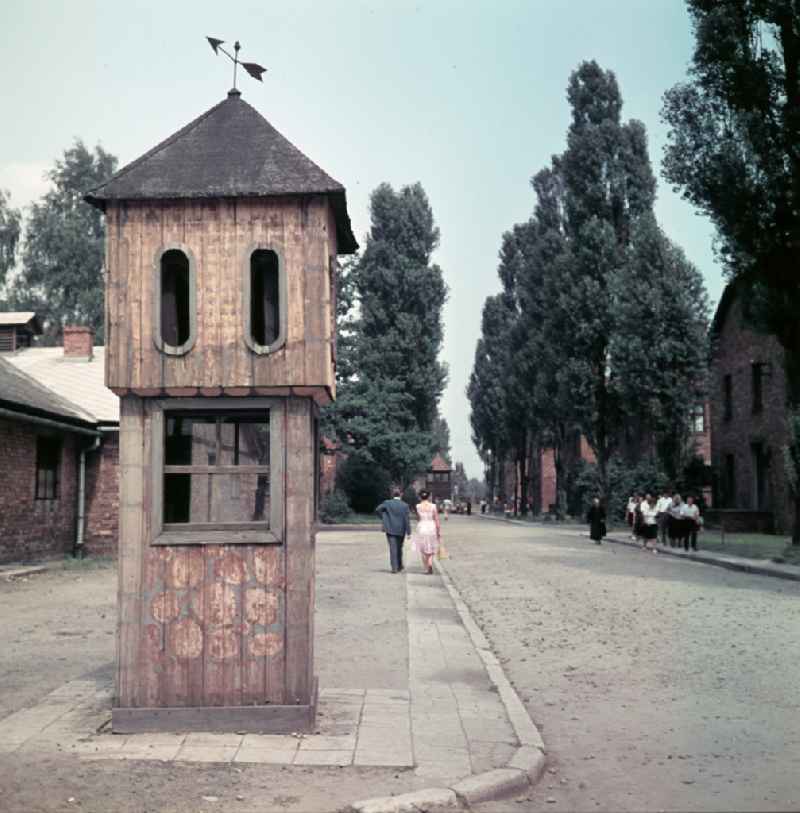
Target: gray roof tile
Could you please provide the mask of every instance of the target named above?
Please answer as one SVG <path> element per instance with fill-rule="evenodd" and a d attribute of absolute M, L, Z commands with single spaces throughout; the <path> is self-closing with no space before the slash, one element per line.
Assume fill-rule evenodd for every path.
<path fill-rule="evenodd" d="M 86 424 L 94 423 L 92 416 L 88 414 L 14 366 L 4 358 L 0 358 L 0 401 L 24 413 L 30 412 L 41 413 Z"/>

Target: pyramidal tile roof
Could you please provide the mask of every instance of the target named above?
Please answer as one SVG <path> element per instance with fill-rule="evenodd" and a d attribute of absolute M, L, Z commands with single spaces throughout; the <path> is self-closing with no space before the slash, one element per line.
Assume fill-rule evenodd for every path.
<path fill-rule="evenodd" d="M 431 462 L 429 470 L 442 472 L 447 471 L 452 471 L 451 467 L 443 457 L 441 454 L 437 453 Z"/>
<path fill-rule="evenodd" d="M 358 247 L 352 231 L 346 205 L 345 188 L 326 173 L 283 136 L 257 111 L 241 98 L 240 91 L 232 90 L 225 99 L 139 158 L 121 169 L 107 181 L 84 196 L 88 202 L 104 210 L 107 201 L 200 198 L 277 196 L 300 194 L 325 194 L 330 197 L 336 219 L 338 251 L 343 254 L 353 253 Z"/>

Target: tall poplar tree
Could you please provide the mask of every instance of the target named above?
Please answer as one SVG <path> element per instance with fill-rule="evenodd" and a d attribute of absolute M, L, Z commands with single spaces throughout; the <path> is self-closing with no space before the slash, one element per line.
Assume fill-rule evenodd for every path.
<path fill-rule="evenodd" d="M 670 128 L 663 166 L 664 176 L 715 223 L 717 247 L 730 279 L 735 281 L 752 327 L 774 334 L 783 348 L 788 394 L 790 443 L 783 451 L 788 481 L 797 485 L 800 455 L 800 296 L 800 70 L 800 7 L 796 0 L 686 0 L 695 33 L 695 47 L 688 80 L 665 93 L 662 116 Z M 800 489 L 792 487 L 795 506 L 793 544 L 800 544 Z"/>
<path fill-rule="evenodd" d="M 356 317 L 349 322 L 348 379 L 339 381 L 337 402 L 327 411 L 326 426 L 334 431 L 346 451 L 386 470 L 394 481 L 405 486 L 430 463 L 435 444 L 433 430 L 448 372 L 438 358 L 443 340 L 442 312 L 447 292 L 441 269 L 431 259 L 440 237 L 428 199 L 420 183 L 394 190 L 388 183 L 378 186 L 371 195 L 371 227 L 363 254 L 349 271 Z"/>
<path fill-rule="evenodd" d="M 560 384 L 573 394 L 577 422 L 596 456 L 601 487 L 608 494 L 608 465 L 616 450 L 625 412 L 615 385 L 616 372 L 610 355 L 615 304 L 609 282 L 625 262 L 633 228 L 640 217 L 651 214 L 655 196 L 655 180 L 650 165 L 644 126 L 639 121 L 621 121 L 622 99 L 614 74 L 593 61 L 584 63 L 571 75 L 567 91 L 573 118 L 567 134 L 568 147 L 559 160 L 564 182 L 565 233 L 568 247 L 559 262 L 558 286 L 561 292 L 550 313 L 569 348 L 559 372 Z"/>

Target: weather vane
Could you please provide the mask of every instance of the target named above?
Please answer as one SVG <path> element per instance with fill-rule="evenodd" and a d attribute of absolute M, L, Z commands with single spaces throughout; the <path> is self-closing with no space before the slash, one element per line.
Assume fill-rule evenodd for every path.
<path fill-rule="evenodd" d="M 266 69 L 256 63 L 244 62 L 239 61 L 238 56 L 241 46 L 238 40 L 234 44 L 235 57 L 226 50 L 222 46 L 225 41 L 207 36 L 206 38 L 216 54 L 220 51 L 224 54 L 234 63 L 233 84 L 233 88 L 236 89 L 237 66 L 240 64 L 251 76 L 259 81 L 263 81 L 261 78 Z"/>

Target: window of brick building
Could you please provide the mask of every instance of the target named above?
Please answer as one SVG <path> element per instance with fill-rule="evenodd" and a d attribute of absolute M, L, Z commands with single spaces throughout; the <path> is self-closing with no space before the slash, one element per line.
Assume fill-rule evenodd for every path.
<path fill-rule="evenodd" d="M 706 432 L 705 415 L 705 405 L 701 403 L 695 405 L 692 409 L 690 420 L 691 431 L 698 434 Z"/>
<path fill-rule="evenodd" d="M 764 363 L 752 363 L 751 368 L 752 400 L 752 412 L 755 414 L 761 412 L 763 408 L 763 383 Z"/>
<path fill-rule="evenodd" d="M 735 457 L 733 454 L 726 454 L 724 460 L 724 501 L 726 506 L 730 508 L 736 507 L 736 486 Z"/>
<path fill-rule="evenodd" d="M 62 443 L 60 439 L 46 436 L 38 436 L 36 451 L 36 483 L 35 496 L 37 500 L 53 500 L 59 498 L 59 474 L 61 458 Z"/>
<path fill-rule="evenodd" d="M 733 416 L 733 403 L 732 380 L 732 376 L 729 374 L 724 376 L 723 383 L 723 400 L 724 420 L 731 420 Z"/>

